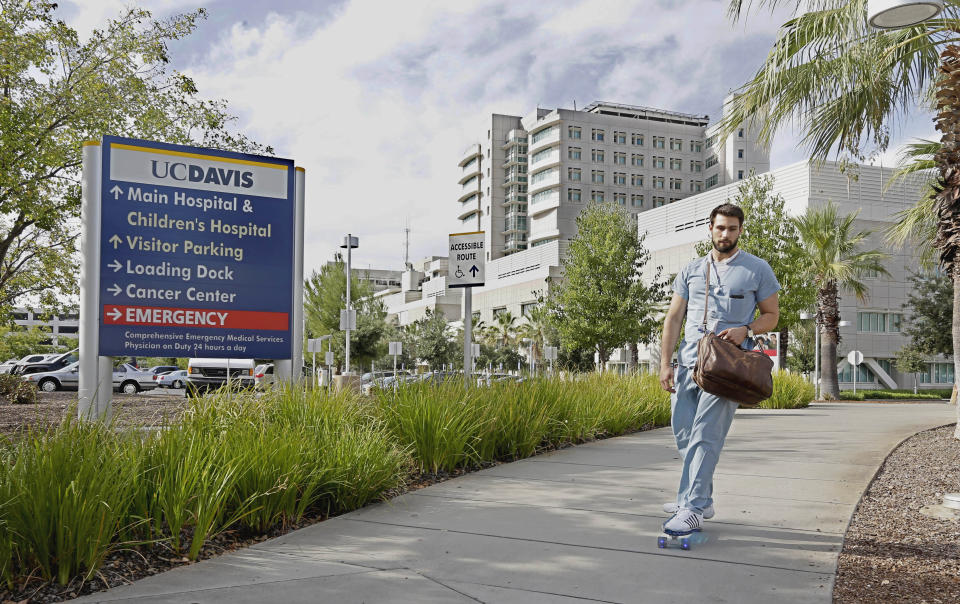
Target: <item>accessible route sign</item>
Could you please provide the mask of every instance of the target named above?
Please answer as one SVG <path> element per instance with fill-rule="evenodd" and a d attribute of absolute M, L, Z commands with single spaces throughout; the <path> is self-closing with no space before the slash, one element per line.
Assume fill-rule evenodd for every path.
<path fill-rule="evenodd" d="M 99 356 L 219 357 L 285 359 L 292 358 L 292 310 L 294 267 L 295 174 L 293 160 L 105 136 L 102 145 Z"/>

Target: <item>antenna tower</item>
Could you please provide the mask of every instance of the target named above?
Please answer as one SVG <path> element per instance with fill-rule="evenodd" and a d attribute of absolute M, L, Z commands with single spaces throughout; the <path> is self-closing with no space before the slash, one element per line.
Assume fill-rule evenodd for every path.
<path fill-rule="evenodd" d="M 409 260 L 410 234 L 409 219 L 408 217 L 407 224 L 404 229 L 405 233 L 405 242 L 404 265 L 405 269 L 408 270 L 412 269 L 412 266 Z"/>

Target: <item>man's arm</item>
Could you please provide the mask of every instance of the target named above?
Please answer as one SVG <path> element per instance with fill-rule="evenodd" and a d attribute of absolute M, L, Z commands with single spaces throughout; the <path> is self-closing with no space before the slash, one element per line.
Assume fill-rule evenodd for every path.
<path fill-rule="evenodd" d="M 663 389 L 670 392 L 674 392 L 674 374 L 671 362 L 673 354 L 677 344 L 686 310 L 687 300 L 678 294 L 674 293 L 665 319 L 663 332 L 661 340 L 661 355 L 660 382 Z"/>
<path fill-rule="evenodd" d="M 758 303 L 759 315 L 754 321 L 749 324 L 749 328 L 753 330 L 755 334 L 762 334 L 774 330 L 777 325 L 779 318 L 779 309 L 778 294 L 776 292 L 764 300 Z M 734 343 L 739 346 L 747 336 L 748 330 L 748 326 L 729 328 L 719 332 L 718 337 L 725 339 Z"/>

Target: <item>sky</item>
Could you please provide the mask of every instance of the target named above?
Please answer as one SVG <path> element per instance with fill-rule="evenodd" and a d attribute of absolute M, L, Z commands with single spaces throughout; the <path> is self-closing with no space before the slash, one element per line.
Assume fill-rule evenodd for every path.
<path fill-rule="evenodd" d="M 208 0 L 143 0 L 137 4 L 161 18 L 205 7 L 209 15 L 188 38 L 171 45 L 172 67 L 193 77 L 203 97 L 227 99 L 238 130 L 273 148 L 278 156 L 292 159 L 306 170 L 305 270 L 308 274 L 330 259 L 347 232 L 359 237 L 360 247 L 354 251 L 354 266 L 401 270 L 404 263 L 405 226 L 410 228 L 410 260 L 445 253 L 447 233 L 458 231 L 459 160 L 464 149 L 484 136 L 492 113 L 526 116 L 536 108 L 579 107 L 601 100 L 719 117 L 722 98 L 745 82 L 760 65 L 787 15 L 762 13 L 733 25 L 724 16 L 724 0 L 478 0 L 393 2 L 386 0 Z M 121 13 L 129 0 L 70 0 L 60 3 L 60 16 L 83 36 Z M 908 119 L 881 160 L 886 167 L 895 164 L 898 145 L 915 137 L 934 137 L 931 116 L 918 111 Z M 792 132 L 782 132 L 771 148 L 772 169 L 805 159 Z"/>

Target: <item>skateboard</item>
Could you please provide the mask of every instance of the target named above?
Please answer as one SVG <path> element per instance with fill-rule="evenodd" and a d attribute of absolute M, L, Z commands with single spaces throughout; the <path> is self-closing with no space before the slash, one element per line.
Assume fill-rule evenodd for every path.
<path fill-rule="evenodd" d="M 707 537 L 701 530 L 684 534 L 675 534 L 662 532 L 657 541 L 658 548 L 665 549 L 671 544 L 677 544 L 683 550 L 690 550 L 692 545 L 706 542 Z"/>

